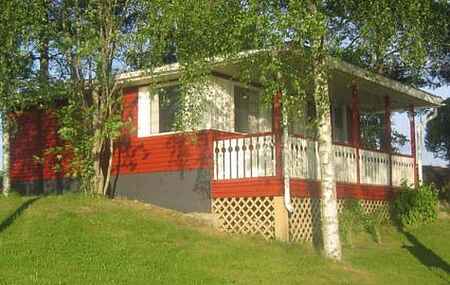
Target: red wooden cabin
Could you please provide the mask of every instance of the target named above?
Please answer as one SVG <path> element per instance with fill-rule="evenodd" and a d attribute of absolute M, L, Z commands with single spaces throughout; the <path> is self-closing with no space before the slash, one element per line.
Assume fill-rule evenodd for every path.
<path fill-rule="evenodd" d="M 315 219 L 319 214 L 320 172 L 318 168 L 317 143 L 308 137 L 303 118 L 294 118 L 289 127 L 289 133 L 283 144 L 280 121 L 281 111 L 277 100 L 269 107 L 262 104 L 259 88 L 245 85 L 232 79 L 232 73 L 238 66 L 218 67 L 214 72 L 205 93 L 204 115 L 195 132 L 174 132 L 170 129 L 176 114 L 178 66 L 174 64 L 159 69 L 151 77 L 142 71 L 119 75 L 125 85 L 123 97 L 123 120 L 131 120 L 133 127 L 115 151 L 112 185 L 118 195 L 186 212 L 203 212 L 216 214 L 224 230 L 248 233 L 259 233 L 269 238 L 277 236 L 295 240 L 311 239 L 315 230 Z M 391 146 L 391 111 L 403 110 L 413 114 L 417 108 L 433 108 L 440 105 L 440 98 L 377 75 L 369 75 L 363 70 L 346 63 L 337 63 L 334 67 L 329 84 L 332 107 L 334 150 L 338 199 L 355 198 L 361 200 L 369 211 L 384 206 L 401 182 L 418 183 L 418 166 L 420 159 L 416 155 L 415 115 L 410 116 L 411 150 L 407 155 L 393 152 Z M 12 141 L 11 156 L 11 176 L 13 189 L 27 193 L 45 191 L 60 187 L 75 187 L 71 181 L 54 172 L 55 155 L 45 154 L 45 149 L 58 143 L 55 118 L 50 114 L 36 111 L 25 113 L 18 119 L 19 129 Z M 365 112 L 384 113 L 384 142 L 379 149 L 367 149 L 361 142 L 360 115 Z M 287 213 L 285 203 L 291 203 L 294 209 L 292 213 Z M 34 156 L 44 157 L 39 163 L 35 161 Z"/>

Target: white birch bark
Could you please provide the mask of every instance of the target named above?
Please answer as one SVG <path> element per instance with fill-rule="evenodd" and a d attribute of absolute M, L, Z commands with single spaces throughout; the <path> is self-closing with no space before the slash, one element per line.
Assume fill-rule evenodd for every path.
<path fill-rule="evenodd" d="M 315 97 L 317 112 L 319 120 L 318 138 L 319 160 L 321 179 L 321 219 L 323 243 L 325 255 L 329 258 L 340 261 L 342 257 L 339 230 L 336 189 L 335 170 L 333 155 L 332 133 L 330 101 L 328 90 L 327 76 L 323 64 L 325 63 L 321 60 L 316 67 L 315 82 Z"/>
<path fill-rule="evenodd" d="M 3 116 L 2 121 L 2 136 L 3 158 L 3 194 L 4 196 L 8 196 L 10 189 L 10 145 L 9 124 L 6 117 L 7 116 Z"/>

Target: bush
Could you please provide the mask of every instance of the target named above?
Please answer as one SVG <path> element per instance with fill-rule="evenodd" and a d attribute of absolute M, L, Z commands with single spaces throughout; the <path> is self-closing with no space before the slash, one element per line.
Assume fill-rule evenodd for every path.
<path fill-rule="evenodd" d="M 433 184 L 425 185 L 427 184 L 422 185 L 417 188 L 410 187 L 404 184 L 401 191 L 398 194 L 394 202 L 394 207 L 396 220 L 404 227 L 411 227 L 434 222 L 437 218 L 438 192 Z"/>

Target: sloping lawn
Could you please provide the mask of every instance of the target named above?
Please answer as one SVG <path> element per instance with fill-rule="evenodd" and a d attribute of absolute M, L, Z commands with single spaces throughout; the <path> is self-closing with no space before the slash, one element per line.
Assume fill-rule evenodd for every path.
<path fill-rule="evenodd" d="M 377 244 L 362 236 L 355 241 L 353 247 L 344 247 L 344 262 L 338 264 L 324 260 L 311 246 L 296 244 L 292 245 L 266 241 L 256 238 L 222 234 L 180 215 L 134 202 L 87 197 L 75 194 L 68 194 L 61 196 L 0 198 L 0 284 L 314 284 L 448 284 L 450 280 L 450 220 L 442 219 L 433 225 L 422 227 L 409 233 L 401 233 L 388 226 L 382 229 L 383 244 Z"/>

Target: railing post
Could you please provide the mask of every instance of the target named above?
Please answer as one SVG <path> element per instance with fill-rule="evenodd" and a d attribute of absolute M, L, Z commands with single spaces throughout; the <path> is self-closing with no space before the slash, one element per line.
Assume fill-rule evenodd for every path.
<path fill-rule="evenodd" d="M 389 96 L 385 96 L 385 101 L 384 128 L 384 150 L 388 155 L 389 167 L 388 172 L 389 170 L 388 176 L 389 174 L 389 185 L 391 188 L 393 184 L 392 181 L 392 173 L 393 175 L 392 166 L 392 136 L 391 115 L 391 105 L 390 98 Z"/>
<path fill-rule="evenodd" d="M 283 164 L 286 161 L 283 161 L 284 143 L 283 139 L 282 112 L 282 92 L 280 91 L 275 94 L 273 101 L 272 128 L 275 138 L 275 149 L 276 169 L 275 173 L 277 178 L 280 179 L 281 185 L 280 193 L 283 193 L 286 182 L 284 178 Z M 289 241 L 289 232 L 288 213 L 284 203 L 284 196 L 276 196 L 274 199 L 275 237 L 278 240 L 285 241 Z"/>
<path fill-rule="evenodd" d="M 360 184 L 361 179 L 360 178 L 360 157 L 359 153 L 360 143 L 360 135 L 361 137 L 360 128 L 360 121 L 359 98 L 359 92 L 357 83 L 354 79 L 352 82 L 352 96 L 351 100 L 352 108 L 351 106 L 352 114 L 352 124 L 351 122 L 352 130 L 352 144 L 356 149 L 356 158 L 357 184 Z"/>
<path fill-rule="evenodd" d="M 410 124 L 410 129 L 411 151 L 411 155 L 413 158 L 414 179 L 414 184 L 417 188 L 418 184 L 418 170 L 417 163 L 416 146 L 415 125 L 415 112 L 414 105 L 411 105 L 409 109 L 408 115 Z"/>

